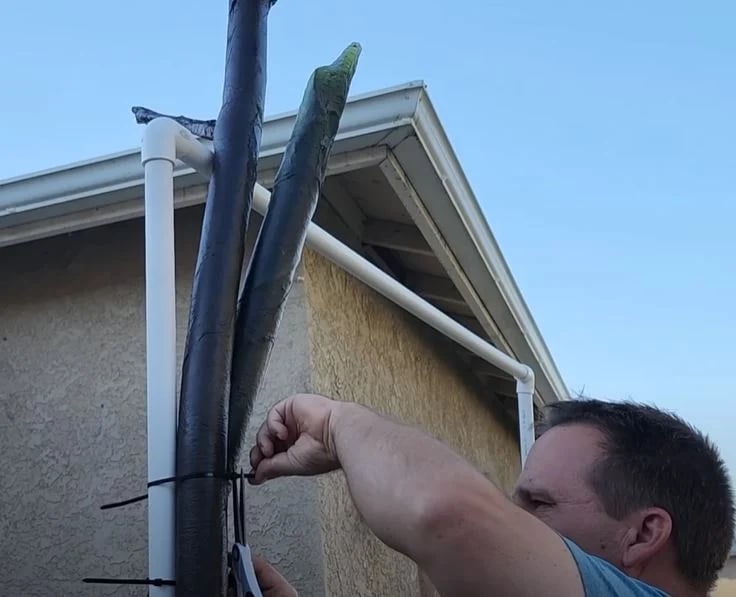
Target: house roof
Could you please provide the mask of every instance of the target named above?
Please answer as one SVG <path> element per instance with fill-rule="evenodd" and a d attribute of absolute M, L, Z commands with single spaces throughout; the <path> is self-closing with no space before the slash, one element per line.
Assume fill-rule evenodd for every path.
<path fill-rule="evenodd" d="M 568 398 L 568 392 L 444 132 L 423 83 L 415 82 L 351 98 L 344 112 L 314 221 L 430 302 L 508 354 L 533 368 L 536 378 L 536 405 Z M 0 247 L 138 217 L 143 215 L 143 172 L 138 148 L 15 178 L 0 182 Z M 295 111 L 265 119 L 259 163 L 259 182 L 269 188 L 292 130 Z M 515 411 L 514 382 L 508 375 L 456 347 L 469 366 L 511 412 Z M 175 167 L 175 203 L 178 209 L 204 202 L 208 180 L 181 163 Z"/>

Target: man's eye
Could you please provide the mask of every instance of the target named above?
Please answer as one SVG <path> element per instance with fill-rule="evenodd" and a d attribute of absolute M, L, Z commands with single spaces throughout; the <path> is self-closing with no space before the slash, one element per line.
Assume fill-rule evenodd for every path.
<path fill-rule="evenodd" d="M 531 501 L 532 506 L 535 508 L 549 507 L 553 505 L 550 502 L 541 500 L 533 499 Z"/>

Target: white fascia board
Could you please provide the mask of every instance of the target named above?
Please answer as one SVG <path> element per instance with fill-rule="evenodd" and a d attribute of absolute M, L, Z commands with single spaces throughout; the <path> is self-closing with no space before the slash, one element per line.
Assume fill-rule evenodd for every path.
<path fill-rule="evenodd" d="M 442 185 L 444 193 L 419 192 L 446 243 L 455 251 L 464 246 L 469 259 L 460 258 L 463 269 L 483 301 L 485 310 L 493 312 L 494 322 L 487 322 L 487 317 L 479 317 L 482 325 L 486 320 L 490 334 L 497 334 L 500 327 L 507 340 L 513 355 L 534 368 L 545 401 L 566 400 L 570 394 L 514 279 L 475 196 L 464 174 L 427 94 L 423 93 L 414 117 L 414 126 L 417 140 L 433 167 L 433 176 L 427 178 L 426 173 L 416 172 L 414 178 L 430 185 L 428 178 Z M 411 164 L 402 162 L 400 147 L 395 152 L 408 176 L 412 179 Z M 461 225 L 451 227 L 453 218 L 442 217 L 441 212 L 451 209 Z M 491 290 L 502 295 L 502 305 L 490 298 Z M 410 151 L 412 156 L 421 152 Z M 490 289 L 484 293 L 483 287 Z M 411 144 L 413 139 L 405 142 Z"/>
<path fill-rule="evenodd" d="M 27 219 L 10 226 L 0 227 L 0 248 L 50 237 L 127 220 L 143 217 L 144 211 L 142 180 L 130 186 L 117 186 L 112 189 L 102 189 L 88 197 L 75 195 L 75 210 L 63 209 L 63 204 L 49 205 L 41 218 L 37 213 L 20 213 Z M 336 175 L 346 172 L 379 165 L 385 160 L 387 152 L 384 146 L 377 146 L 331 156 L 327 166 L 327 176 Z M 178 209 L 205 203 L 207 192 L 207 181 L 188 181 L 188 184 L 175 184 L 174 208 Z M 259 173 L 259 183 L 267 187 L 272 184 L 276 169 L 268 169 Z"/>

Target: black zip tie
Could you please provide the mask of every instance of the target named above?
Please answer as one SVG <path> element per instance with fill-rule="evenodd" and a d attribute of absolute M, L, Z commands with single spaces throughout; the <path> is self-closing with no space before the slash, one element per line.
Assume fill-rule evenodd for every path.
<path fill-rule="evenodd" d="M 147 484 L 149 488 L 169 483 L 201 478 L 213 478 L 225 480 L 233 483 L 233 495 L 234 523 L 237 542 L 244 540 L 245 513 L 244 500 L 244 481 L 254 477 L 253 473 L 244 473 L 242 469 L 239 473 L 235 472 L 220 475 L 213 473 L 194 473 L 177 477 L 168 477 L 152 481 Z M 176 582 L 172 580 L 160 579 L 143 579 L 123 578 L 119 579 L 105 578 L 84 578 L 81 582 L 89 584 L 153 586 L 159 587 L 166 586 L 176 586 Z M 123 506 L 147 499 L 147 494 L 119 502 L 103 505 L 101 509 L 109 509 Z M 228 567 L 232 567 L 231 556 L 228 552 Z M 227 503 L 226 505 L 226 519 L 227 517 Z"/>
<path fill-rule="evenodd" d="M 240 531 L 241 537 L 240 544 L 246 544 L 246 523 L 245 516 L 246 518 L 245 497 L 245 475 L 241 467 L 240 478 L 240 483 L 234 482 L 234 484 L 239 485 L 240 493 L 239 497 L 240 501 Z"/>
<path fill-rule="evenodd" d="M 216 474 L 207 472 L 209 473 L 193 473 L 185 475 L 169 477 L 151 481 L 146 485 L 149 488 L 178 481 L 184 481 L 194 479 L 210 478 L 228 481 L 236 481 L 241 478 L 241 474 L 237 473 Z M 117 502 L 102 505 L 100 509 L 104 510 L 122 507 L 148 499 L 148 493 L 132 498 Z M 249 479 L 254 478 L 254 473 L 248 473 L 243 476 Z"/>
<path fill-rule="evenodd" d="M 233 516 L 234 538 L 234 543 L 242 543 L 240 512 L 241 512 L 240 506 L 239 485 L 237 480 L 233 478 L 232 485 L 232 496 Z"/>
<path fill-rule="evenodd" d="M 234 536 L 235 543 L 245 543 L 245 496 L 244 485 L 246 476 L 242 469 L 240 473 L 233 473 L 232 501 L 233 507 L 233 517 L 235 537 Z M 248 477 L 254 476 L 249 473 Z"/>
<path fill-rule="evenodd" d="M 159 587 L 164 586 L 176 586 L 175 580 L 155 579 L 116 579 L 94 578 L 85 578 L 82 582 L 89 584 L 103 584 L 126 585 L 146 585 Z"/>

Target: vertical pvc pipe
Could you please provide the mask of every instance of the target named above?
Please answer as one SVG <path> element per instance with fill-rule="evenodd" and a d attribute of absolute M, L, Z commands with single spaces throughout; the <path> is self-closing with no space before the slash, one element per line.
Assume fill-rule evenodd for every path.
<path fill-rule="evenodd" d="M 176 432 L 177 410 L 176 377 L 176 332 L 173 161 L 159 158 L 144 161 L 145 174 L 146 320 L 147 405 L 148 481 L 176 476 Z M 149 579 L 175 580 L 175 483 L 148 488 L 148 551 Z M 170 597 L 174 595 L 174 587 L 166 586 L 161 587 L 151 586 L 148 593 L 152 597 Z"/>
<path fill-rule="evenodd" d="M 517 379 L 517 395 L 518 415 L 521 463 L 522 469 L 524 465 L 535 440 L 534 415 L 534 405 L 533 401 L 534 387 L 535 382 L 533 374 L 530 369 L 530 379 L 523 381 Z"/>

